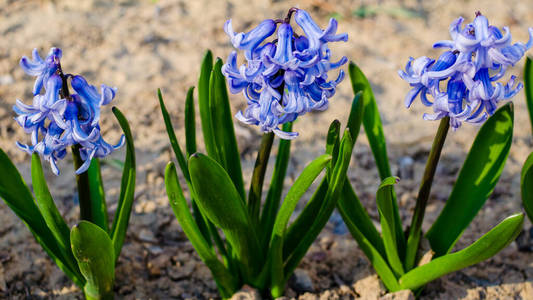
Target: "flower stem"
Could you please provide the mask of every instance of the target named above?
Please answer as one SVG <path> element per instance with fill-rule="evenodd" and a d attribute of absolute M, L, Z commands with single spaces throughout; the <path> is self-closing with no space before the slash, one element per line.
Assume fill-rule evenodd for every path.
<path fill-rule="evenodd" d="M 257 224 L 259 223 L 259 218 L 261 199 L 262 190 L 265 174 L 274 138 L 274 132 L 270 132 L 264 134 L 262 138 L 260 147 L 254 167 L 250 189 L 248 197 L 248 207 L 249 213 L 253 221 Z"/>
<path fill-rule="evenodd" d="M 92 221 L 93 218 L 92 213 L 92 206 L 90 194 L 90 188 L 89 181 L 88 172 L 84 172 L 76 176 L 76 180 L 77 184 L 79 201 L 80 205 L 80 219 L 83 220 Z M 83 164 L 80 153 L 80 146 L 81 145 L 77 144 L 72 147 L 72 153 L 74 162 L 74 166 L 76 170 Z"/>
<path fill-rule="evenodd" d="M 410 270 L 414 267 L 417 253 L 419 247 L 421 232 L 421 228 L 426 208 L 430 193 L 433 180 L 441 153 L 449 128 L 449 117 L 444 117 L 441 121 L 434 140 L 426 165 L 424 173 L 419 190 L 415 208 L 410 227 L 406 253 L 405 264 L 406 271 Z"/>

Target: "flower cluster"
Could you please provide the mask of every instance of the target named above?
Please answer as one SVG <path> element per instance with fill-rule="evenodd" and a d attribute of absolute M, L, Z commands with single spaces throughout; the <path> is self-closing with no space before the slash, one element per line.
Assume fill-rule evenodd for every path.
<path fill-rule="evenodd" d="M 331 18 L 327 28 L 323 30 L 314 22 L 306 11 L 300 9 L 292 8 L 284 20 L 275 20 L 267 19 L 247 33 L 234 33 L 230 19 L 225 23 L 224 30 L 230 36 L 232 44 L 236 49 L 243 50 L 247 63 L 238 67 L 236 50 L 232 52 L 222 70 L 228 80 L 230 91 L 234 93 L 243 92 L 247 100 L 248 106 L 244 112 L 237 113 L 236 118 L 247 124 L 259 125 L 263 132 L 273 132 L 281 138 L 286 139 L 295 138 L 298 134 L 294 132 L 285 132 L 279 129 L 279 125 L 293 121 L 299 116 L 314 110 L 325 110 L 328 106 L 328 99 L 334 95 L 336 86 L 345 78 L 342 69 L 335 80 L 328 80 L 327 72 L 340 67 L 347 62 L 346 57 L 342 57 L 338 62 L 331 62 L 331 52 L 328 46 L 328 42 L 347 41 L 347 34 L 337 34 L 337 21 Z M 305 35 L 297 35 L 290 24 L 292 14 Z M 277 28 L 277 38 L 267 42 L 265 40 L 275 33 Z"/>
<path fill-rule="evenodd" d="M 17 142 L 17 146 L 22 150 L 30 154 L 36 152 L 49 162 L 54 173 L 58 176 L 57 160 L 64 157 L 68 146 L 79 145 L 80 156 L 84 163 L 75 173 L 79 174 L 87 170 L 93 157 L 104 157 L 124 144 L 124 136 L 122 136 L 118 144 L 113 146 L 105 142 L 101 136 L 99 123 L 101 106 L 110 103 L 115 95 L 117 89 L 101 85 L 100 93 L 81 76 L 62 73 L 60 62 L 62 51 L 58 48 L 52 48 L 44 61 L 39 55 L 37 49 L 33 50 L 32 60 L 24 56 L 20 61 L 20 65 L 27 74 L 37 77 L 33 90 L 33 103 L 28 105 L 17 99 L 14 110 L 18 115 L 15 119 L 26 132 L 31 134 L 31 145 L 27 145 Z M 71 78 L 71 86 L 76 93 L 70 95 L 67 83 L 67 78 Z M 44 93 L 40 92 L 44 89 Z"/>
<path fill-rule="evenodd" d="M 398 75 L 410 84 L 412 88 L 405 98 L 405 105 L 409 108 L 418 94 L 424 105 L 433 107 L 434 114 L 424 114 L 424 120 L 435 120 L 450 116 L 450 125 L 454 130 L 460 127 L 462 122 L 481 123 L 494 113 L 499 102 L 509 99 L 515 95 L 522 87 L 521 83 L 515 84 L 515 76 L 511 76 L 510 80 L 505 85 L 497 81 L 505 75 L 508 68 L 516 64 L 523 56 L 525 52 L 533 46 L 533 28 L 529 28 L 529 40 L 526 44 L 520 43 L 511 44 L 511 35 L 507 27 L 503 27 L 503 31 L 489 24 L 487 18 L 478 12 L 473 22 L 462 27 L 464 19 L 459 18 L 450 24 L 450 33 L 452 40 L 440 41 L 434 44 L 434 48 L 449 48 L 450 50 L 443 53 L 436 61 L 425 56 L 416 59 L 410 58 L 404 70 L 400 70 Z M 432 101 L 427 97 L 431 95 Z"/>

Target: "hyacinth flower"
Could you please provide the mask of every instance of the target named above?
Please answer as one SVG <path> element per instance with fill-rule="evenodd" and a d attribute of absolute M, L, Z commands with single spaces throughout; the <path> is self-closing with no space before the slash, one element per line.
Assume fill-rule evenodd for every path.
<path fill-rule="evenodd" d="M 247 33 L 234 33 L 230 20 L 224 26 L 234 47 L 244 52 L 247 63 L 238 67 L 236 51 L 231 53 L 225 65 L 220 58 L 213 64 L 212 54 L 208 51 L 203 60 L 198 85 L 198 100 L 206 155 L 197 152 L 193 87 L 188 90 L 185 106 L 185 134 L 186 154 L 181 151 L 160 91 L 158 95 L 169 138 L 191 198 L 192 214 L 182 191 L 174 164 L 170 161 L 165 172 L 165 182 L 170 204 L 182 228 L 200 257 L 211 271 L 222 298 L 229 298 L 244 285 L 255 287 L 264 297 L 278 297 L 282 295 L 287 281 L 333 212 L 344 182 L 352 150 L 352 133 L 347 129 L 341 138 L 340 123 L 334 120 L 329 130 L 325 154 L 310 162 L 293 184 L 282 202 L 282 195 L 290 154 L 291 140 L 298 134 L 292 131 L 292 125 L 296 118 L 314 110 L 324 110 L 344 74 L 341 70 L 336 80 L 328 80 L 326 72 L 345 63 L 345 57 L 338 62 L 330 62 L 331 56 L 328 42 L 346 40 L 346 34 L 336 34 L 337 23 L 333 18 L 325 30 L 320 29 L 305 10 L 291 9 L 284 20 L 266 20 Z M 234 117 L 245 124 L 256 125 L 264 132 L 247 194 L 244 187 L 240 156 L 235 137 L 233 120 L 227 89 L 234 93 L 243 91 L 249 106 Z M 327 174 L 305 208 L 291 225 L 289 220 L 298 202 L 323 170 Z M 279 136 L 279 146 L 267 197 L 262 201 L 263 184 L 274 137 Z M 291 26 L 292 16 L 306 35 L 297 36 Z"/>
<path fill-rule="evenodd" d="M 262 132 L 272 132 L 283 139 L 294 139 L 298 133 L 283 131 L 279 126 L 294 121 L 297 117 L 312 111 L 322 111 L 328 108 L 329 100 L 334 94 L 336 87 L 344 78 L 344 71 L 340 70 L 335 80 L 328 79 L 328 72 L 338 68 L 347 62 L 346 56 L 335 62 L 331 62 L 331 52 L 328 46 L 328 42 L 347 41 L 347 34 L 337 34 L 337 21 L 332 18 L 327 28 L 323 30 L 316 24 L 305 10 L 295 8 L 290 10 L 288 16 L 283 20 L 266 20 L 247 33 L 234 33 L 231 19 L 225 23 L 224 29 L 236 49 L 243 51 L 247 63 L 238 67 L 236 51 L 232 51 L 222 69 L 223 74 L 227 77 L 231 93 L 243 92 L 248 105 L 244 112 L 239 111 L 235 118 L 246 124 L 258 125 Z M 290 22 L 292 13 L 296 23 L 306 35 L 296 36 Z"/>
<path fill-rule="evenodd" d="M 433 113 L 424 115 L 425 120 L 441 120 L 421 181 L 411 222 L 407 229 L 403 230 L 394 187 L 400 180 L 392 175 L 387 155 L 385 137 L 376 102 L 367 78 L 355 64 L 350 64 L 349 71 L 354 93 L 362 93 L 363 104 L 359 113 L 364 128 L 382 181 L 376 194 L 376 200 L 381 226 L 380 233 L 359 200 L 353 187 L 346 182 L 337 206 L 349 230 L 373 266 L 386 287 L 390 291 L 409 289 L 419 294 L 427 283 L 449 273 L 475 264 L 493 256 L 514 240 L 520 231 L 523 221 L 523 214 L 516 214 L 507 218 L 468 247 L 451 253 L 456 243 L 492 192 L 501 174 L 511 146 L 513 130 L 513 107 L 511 102 L 498 109 L 499 103 L 511 98 L 522 86 L 512 76 L 507 84 L 498 82 L 531 46 L 531 38 L 526 44 L 518 43 L 512 44 L 508 28 L 502 31 L 493 26 L 489 26 L 485 17 L 478 13 L 473 23 L 461 27 L 462 19 L 453 22 L 450 31 L 453 40 L 439 42 L 434 46 L 448 48 L 436 59 L 426 57 L 410 58 L 404 70 L 400 70 L 399 74 L 411 87 L 405 98 L 405 106 L 410 107 L 418 97 L 425 106 L 433 107 Z M 437 219 L 423 236 L 421 228 L 434 176 L 445 138 L 450 127 L 457 130 L 464 122 L 482 124 L 456 180 L 451 193 Z M 428 240 L 430 249 L 422 249 L 421 239 Z"/>
<path fill-rule="evenodd" d="M 17 170 L 4 151 L 0 149 L 0 195 L 6 203 L 25 223 L 41 246 L 73 282 L 82 289 L 87 299 L 113 299 L 114 269 L 123 244 L 132 205 L 135 182 L 135 158 L 132 137 L 128 123 L 123 114 L 115 107 L 113 111 L 124 133 L 116 145 L 109 145 L 102 137 L 99 123 L 101 107 L 110 103 L 115 97 L 116 89 L 102 85 L 99 91 L 79 75 L 65 74 L 61 67 L 62 49 L 52 48 L 46 58 L 42 59 L 35 48 L 32 59 L 23 56 L 19 65 L 28 74 L 36 77 L 33 92 L 33 102 L 29 105 L 17 99 L 14 109 L 16 114 L 15 121 L 31 136 L 29 145 L 17 142 L 18 148 L 32 156 L 31 172 L 33 195 Z M 58 161 L 66 157 L 69 147 L 73 155 L 80 208 L 80 221 L 70 229 L 58 210 L 47 185 L 41 163 L 41 158 L 49 163 L 54 174 L 59 175 Z M 104 158 L 123 145 L 127 145 L 118 207 L 110 229 L 109 220 L 100 168 L 99 158 Z"/>

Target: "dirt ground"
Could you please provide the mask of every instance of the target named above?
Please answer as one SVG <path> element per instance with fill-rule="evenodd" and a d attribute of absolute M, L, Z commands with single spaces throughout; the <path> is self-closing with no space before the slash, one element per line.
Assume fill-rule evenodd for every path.
<path fill-rule="evenodd" d="M 29 142 L 28 138 L 13 120 L 15 99 L 31 101 L 32 78 L 24 74 L 17 64 L 21 56 L 30 55 L 34 46 L 45 54 L 52 45 L 63 49 L 62 65 L 66 72 L 83 74 L 94 85 L 105 83 L 119 88 L 115 104 L 125 113 L 133 129 L 138 161 L 137 190 L 128 234 L 116 272 L 116 294 L 118 299 L 204 299 L 217 297 L 216 288 L 208 270 L 198 258 L 175 219 L 167 202 L 163 181 L 164 165 L 173 158 L 156 98 L 156 88 L 162 88 L 179 137 L 183 137 L 183 114 L 185 94 L 188 87 L 196 84 L 201 58 L 206 49 L 211 49 L 215 56 L 226 58 L 232 48 L 222 28 L 225 19 L 233 18 L 234 30 L 243 31 L 266 18 L 280 18 L 292 5 L 307 9 L 321 26 L 325 26 L 330 16 L 339 18 L 339 32 L 348 32 L 349 42 L 332 45 L 333 56 L 340 58 L 343 54 L 358 64 L 372 83 L 384 123 L 393 173 L 403 176 L 397 190 L 401 214 L 405 224 L 410 220 L 418 185 L 438 122 L 422 121 L 422 113 L 429 111 L 418 102 L 408 111 L 403 106 L 403 99 L 409 87 L 396 74 L 410 56 L 437 55 L 431 46 L 435 41 L 448 38 L 448 25 L 460 15 L 470 22 L 478 9 L 496 26 L 509 25 L 515 41 L 527 41 L 527 27 L 533 25 L 533 2 L 521 0 L 475 1 L 406 1 L 304 0 L 298 1 L 222 0 L 160 1 L 138 0 L 102 1 L 0 0 L 0 145 L 16 163 L 25 178 L 29 178 L 29 156 L 16 149 L 15 141 Z M 305 299 L 378 299 L 386 293 L 366 259 L 335 212 L 327 227 L 310 249 L 287 290 L 287 297 Z M 0 208 L 0 299 L 81 299 L 81 293 L 49 259 L 15 215 L 1 201 Z M 533 299 L 533 252 L 518 251 L 519 245 L 533 244 L 533 236 L 524 235 L 519 243 L 515 242 L 492 259 L 433 281 L 423 292 L 422 299 Z M 523 91 L 515 97 L 515 133 L 510 155 L 499 183 L 484 207 L 457 244 L 456 250 L 466 246 L 510 214 L 521 211 L 519 188 L 521 166 L 533 146 Z M 345 123 L 352 96 L 348 80 L 341 84 L 327 112 L 306 115 L 294 125 L 301 136 L 294 141 L 286 186 L 290 184 L 309 161 L 323 152 L 325 136 L 329 123 L 336 118 Z M 428 229 L 443 206 L 478 128 L 466 123 L 459 131 L 449 134 L 435 181 L 423 229 Z M 358 194 L 376 222 L 375 194 L 379 181 L 366 138 L 361 135 L 355 149 L 349 176 Z M 58 206 L 71 226 L 78 219 L 78 212 L 71 160 L 66 159 L 59 164 L 63 175 L 56 177 L 46 168 L 50 186 Z M 258 129 L 236 123 L 235 127 L 242 156 L 245 178 L 249 178 L 260 139 Z M 103 170 L 110 213 L 116 210 L 120 171 L 107 163 Z M 103 114 L 102 128 L 107 140 L 114 142 L 121 135 L 117 124 L 108 108 Z M 242 95 L 231 95 L 233 112 L 246 107 Z M 523 61 L 509 72 L 522 78 Z M 122 159 L 125 150 L 114 153 L 113 158 Z M 526 220 L 525 230 L 532 225 Z"/>

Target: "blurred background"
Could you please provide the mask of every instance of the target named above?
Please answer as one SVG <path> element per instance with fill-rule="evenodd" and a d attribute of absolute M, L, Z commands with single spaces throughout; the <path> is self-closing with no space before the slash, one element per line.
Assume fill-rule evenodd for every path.
<path fill-rule="evenodd" d="M 331 45 L 334 59 L 346 56 L 360 67 L 371 82 L 382 117 L 393 173 L 402 176 L 398 191 L 403 220 L 410 220 L 417 188 L 438 122 L 422 121 L 422 113 L 431 111 L 417 100 L 410 110 L 404 108 L 403 99 L 410 87 L 396 75 L 410 57 L 437 56 L 439 52 L 431 48 L 434 42 L 449 38 L 448 25 L 461 15 L 470 23 L 478 10 L 487 16 L 493 26 L 509 26 L 514 41 L 527 42 L 528 27 L 533 25 L 533 2 L 520 0 L 452 1 L 303 0 L 299 1 L 219 0 L 124 0 L 110 1 L 88 0 L 0 0 L 0 146 L 16 163 L 25 178 L 29 178 L 29 156 L 15 148 L 15 141 L 29 142 L 29 138 L 13 120 L 15 98 L 31 103 L 33 78 L 25 74 L 17 64 L 22 56 L 29 56 L 35 47 L 45 56 L 51 46 L 63 48 L 62 66 L 65 72 L 84 75 L 92 85 L 105 84 L 119 88 L 113 104 L 121 109 L 129 120 L 134 134 L 137 151 L 138 169 L 136 199 L 127 242 L 117 270 L 117 293 L 122 297 L 135 299 L 207 298 L 216 296 L 216 288 L 181 231 L 168 206 L 163 183 L 163 169 L 168 160 L 173 159 L 156 96 L 156 89 L 161 87 L 179 138 L 183 137 L 183 114 L 186 90 L 196 84 L 201 60 L 206 49 L 211 49 L 214 55 L 225 59 L 233 48 L 222 28 L 227 19 L 232 18 L 234 31 L 248 31 L 265 18 L 282 18 L 292 6 L 306 9 L 321 27 L 325 27 L 332 16 L 340 22 L 338 32 L 347 32 L 350 41 Z M 384 293 L 371 269 L 336 213 L 327 228 L 305 259 L 301 269 L 312 287 L 290 285 L 288 295 L 296 297 L 306 291 L 316 296 L 377 297 Z M 0 298 L 49 297 L 79 297 L 76 289 L 47 258 L 23 225 L 2 202 L 0 212 Z M 435 282 L 423 297 L 476 298 L 489 295 L 516 297 L 533 296 L 533 256 L 529 253 L 517 253 L 514 243 L 511 249 L 477 268 L 470 268 Z M 533 140 L 524 101 L 524 95 L 522 91 L 515 98 L 515 134 L 510 156 L 497 189 L 456 247 L 468 244 L 506 216 L 521 209 L 519 194 L 520 167 L 533 148 Z M 293 143 L 293 156 L 289 170 L 288 186 L 311 159 L 323 152 L 325 135 L 332 119 L 346 121 L 353 96 L 348 78 L 339 87 L 327 111 L 302 116 L 294 126 L 301 135 Z M 424 229 L 434 220 L 448 195 L 478 128 L 465 123 L 461 129 L 449 134 L 438 170 Z M 350 177 L 360 197 L 376 221 L 374 194 L 379 183 L 367 141 L 361 134 L 352 159 Z M 56 202 L 72 226 L 78 215 L 73 177 L 72 162 L 69 158 L 60 163 L 61 176 L 55 177 L 45 167 Z M 245 179 L 251 173 L 261 134 L 256 128 L 235 122 L 235 128 L 243 160 Z M 114 154 L 103 169 L 110 210 L 114 212 L 120 173 L 112 159 L 123 159 L 124 149 Z M 114 143 L 122 133 L 109 108 L 103 111 L 102 129 L 107 141 Z M 230 95 L 234 113 L 246 106 L 244 96 Z M 522 80 L 523 59 L 510 73 Z"/>

